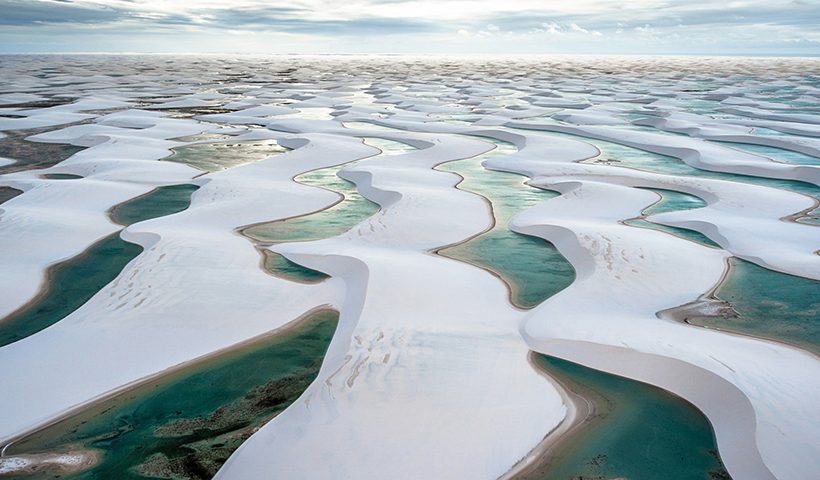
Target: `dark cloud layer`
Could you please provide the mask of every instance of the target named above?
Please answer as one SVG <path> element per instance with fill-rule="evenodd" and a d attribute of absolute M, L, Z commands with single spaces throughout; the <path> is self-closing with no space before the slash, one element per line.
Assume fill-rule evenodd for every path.
<path fill-rule="evenodd" d="M 559 13 L 547 10 L 550 4 L 546 1 L 544 9 L 485 14 L 480 11 L 466 11 L 460 18 L 448 19 L 419 15 L 409 18 L 381 17 L 363 13 L 342 19 L 328 19 L 320 7 L 294 6 L 298 4 L 229 3 L 223 8 L 208 8 L 194 4 L 174 11 L 146 11 L 146 3 L 133 0 L 111 0 L 109 4 L 86 3 L 81 0 L 0 0 L 0 25 L 14 28 L 10 31 L 22 36 L 58 34 L 66 36 L 92 31 L 122 38 L 156 32 L 172 35 L 219 35 L 223 32 L 240 30 L 267 33 L 295 34 L 320 38 L 341 38 L 371 46 L 386 37 L 422 35 L 463 41 L 503 35 L 507 38 L 543 35 L 554 43 L 573 37 L 576 43 L 611 45 L 610 38 L 623 43 L 626 38 L 634 38 L 634 50 L 641 52 L 641 38 L 653 35 L 681 38 L 683 43 L 720 43 L 723 37 L 744 37 L 748 46 L 770 46 L 776 41 L 808 46 L 806 52 L 820 54 L 820 3 L 816 0 L 797 0 L 787 3 L 735 2 L 726 7 L 712 1 L 692 0 L 669 0 L 640 10 L 622 8 L 615 4 L 602 12 Z M 388 7 L 414 3 L 409 0 L 370 0 L 369 5 Z M 548 36 L 543 24 L 559 25 L 559 35 Z M 7 31 L 3 41 L 15 43 Z M 445 50 L 447 43 L 438 43 Z"/>
<path fill-rule="evenodd" d="M 65 0 L 59 1 L 0 0 L 0 25 L 9 25 L 22 26 L 37 25 L 45 23 L 66 23 L 97 24 L 115 21 L 129 16 L 129 12 L 125 9 L 110 7 L 98 7 L 94 8 L 75 4 Z"/>
<path fill-rule="evenodd" d="M 349 20 L 310 20 L 314 12 L 303 8 L 248 6 L 224 9 L 197 9 L 187 15 L 162 13 L 146 15 L 141 12 L 121 6 L 92 7 L 71 2 L 67 0 L 39 1 L 15 0 L 0 0 L 0 25 L 48 28 L 48 25 L 90 25 L 101 26 L 127 21 L 158 27 L 167 26 L 206 26 L 213 29 L 272 29 L 281 32 L 327 35 L 359 35 L 363 34 L 382 35 L 396 33 L 415 33 L 442 30 L 436 23 L 399 19 L 377 18 L 361 18 Z"/>

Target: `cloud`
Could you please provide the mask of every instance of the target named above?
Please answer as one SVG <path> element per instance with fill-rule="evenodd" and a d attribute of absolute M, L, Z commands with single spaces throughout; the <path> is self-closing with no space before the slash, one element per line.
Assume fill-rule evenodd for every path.
<path fill-rule="evenodd" d="M 97 24 L 111 22 L 126 18 L 132 14 L 128 10 L 109 6 L 100 6 L 96 7 L 79 5 L 64 1 L 54 2 L 48 1 L 0 0 L 0 25 L 40 25 L 46 23 L 66 23 Z"/>
<path fill-rule="evenodd" d="M 561 27 L 556 23 L 542 23 L 542 27 L 546 28 L 548 33 L 553 34 L 560 34 L 560 31 Z"/>
<path fill-rule="evenodd" d="M 575 23 L 570 23 L 569 25 L 571 30 L 577 32 L 585 33 L 589 33 L 589 31 L 580 27 Z"/>
<path fill-rule="evenodd" d="M 546 22 L 541 24 L 541 27 L 545 28 L 547 33 L 557 35 L 563 32 L 581 34 L 589 34 L 595 36 L 602 36 L 602 32 L 595 30 L 591 31 L 581 27 L 577 23 L 571 22 L 564 22 L 563 25 L 555 22 Z M 537 29 L 538 31 L 543 32 L 544 30 Z"/>
<path fill-rule="evenodd" d="M 60 33 L 67 49 L 84 34 L 107 35 L 119 44 L 141 45 L 145 35 L 166 35 L 170 38 L 191 39 L 198 35 L 214 39 L 237 32 L 249 35 L 301 35 L 329 48 L 339 45 L 361 45 L 361 49 L 378 48 L 390 44 L 385 38 L 401 39 L 404 45 L 421 45 L 428 40 L 433 52 L 448 48 L 447 40 L 463 37 L 493 37 L 505 40 L 497 43 L 498 48 L 519 45 L 520 51 L 569 53 L 582 46 L 592 51 L 618 51 L 627 52 L 656 51 L 706 53 L 703 46 L 713 46 L 723 52 L 752 51 L 770 52 L 788 45 L 788 54 L 800 47 L 805 54 L 820 54 L 820 26 L 817 0 L 798 0 L 787 3 L 774 3 L 768 0 L 747 0 L 721 4 L 708 0 L 629 0 L 575 0 L 571 2 L 546 2 L 539 0 L 359 0 L 353 2 L 333 2 L 327 0 L 102 0 L 0 0 L 0 51 L 22 51 L 31 37 L 53 38 Z M 651 46 L 644 40 L 649 34 L 654 39 Z M 196 45 L 195 41 L 179 42 Z"/>

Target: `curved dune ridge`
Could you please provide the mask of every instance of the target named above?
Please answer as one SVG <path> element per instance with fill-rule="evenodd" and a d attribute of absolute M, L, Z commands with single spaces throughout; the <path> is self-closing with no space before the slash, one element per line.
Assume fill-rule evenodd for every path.
<path fill-rule="evenodd" d="M 359 57 L 305 56 L 175 56 L 2 57 L 0 100 L 0 153 L 0 246 L 0 326 L 14 341 L 0 347 L 0 473 L 61 469 L 66 478 L 95 478 L 93 471 L 200 479 L 185 466 L 191 455 L 219 480 L 259 479 L 275 471 L 277 478 L 514 479 L 590 467 L 586 474 L 608 479 L 625 470 L 641 480 L 641 464 L 674 466 L 657 451 L 605 463 L 604 456 L 563 458 L 568 452 L 594 453 L 577 443 L 605 431 L 590 426 L 603 414 L 616 433 L 628 408 L 595 406 L 601 397 L 639 404 L 688 405 L 680 418 L 712 454 L 697 453 L 703 477 L 745 479 L 814 480 L 820 468 L 820 358 L 815 340 L 820 302 L 820 199 L 820 59 L 570 57 Z M 276 338 L 323 309 L 339 311 L 338 323 L 320 366 L 238 434 L 197 429 L 197 441 L 214 451 L 115 454 L 95 453 L 129 443 L 128 428 L 118 430 L 116 442 L 56 445 L 48 436 L 60 426 L 80 424 L 109 402 L 175 379 Z M 61 288 L 70 271 L 93 245 L 116 236 L 142 252 L 110 266 L 117 278 L 86 293 L 38 329 L 15 332 L 15 315 Z M 533 352 L 600 371 L 648 384 L 640 401 L 622 393 L 573 382 L 533 364 Z M 147 439 L 177 415 L 169 400 L 167 413 L 151 411 L 158 424 L 136 428 Z M 78 451 L 92 460 L 72 470 L 52 460 Z M 208 400 L 235 413 L 250 398 L 237 389 L 237 399 Z M 134 465 L 106 465 L 106 458 L 132 458 Z M 220 410 L 204 411 L 205 421 L 220 424 Z M 675 400 L 653 403 L 651 395 L 668 395 Z M 646 478 L 666 478 L 649 468 Z M 50 448 L 27 452 L 25 444 Z"/>

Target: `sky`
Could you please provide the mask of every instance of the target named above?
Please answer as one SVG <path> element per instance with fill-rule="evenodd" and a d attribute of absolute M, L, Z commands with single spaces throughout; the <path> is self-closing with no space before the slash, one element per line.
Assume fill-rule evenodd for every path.
<path fill-rule="evenodd" d="M 270 53 L 378 53 L 665 54 L 748 55 L 820 55 L 820 0 L 752 0 L 748 1 L 682 0 L 215 0 L 0 0 L 0 53 L 53 52 L 161 52 Z"/>

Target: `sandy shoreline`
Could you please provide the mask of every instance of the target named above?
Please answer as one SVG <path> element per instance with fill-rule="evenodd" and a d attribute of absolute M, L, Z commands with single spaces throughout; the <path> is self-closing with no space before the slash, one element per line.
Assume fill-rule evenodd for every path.
<path fill-rule="evenodd" d="M 730 273 L 731 266 L 729 259 L 738 257 L 727 257 L 725 260 L 726 268 L 718 283 L 695 301 L 657 312 L 656 317 L 695 328 L 718 331 L 724 334 L 741 338 L 746 338 L 768 343 L 781 347 L 797 349 L 801 352 L 812 356 L 820 360 L 820 355 L 799 345 L 790 343 L 783 340 L 745 332 L 739 332 L 731 330 L 716 328 L 690 323 L 687 319 L 694 313 L 704 317 L 721 316 L 722 309 L 730 309 L 736 316 L 740 315 L 731 305 L 728 301 L 723 300 L 716 296 L 716 293 L 728 278 Z"/>
<path fill-rule="evenodd" d="M 109 235 L 107 235 L 95 241 L 80 252 L 73 256 L 58 261 L 51 264 L 46 267 L 44 277 L 35 296 L 31 298 L 24 304 L 4 317 L 0 319 L 0 324 L 6 323 L 23 314 L 35 306 L 45 298 L 46 298 L 53 289 L 52 284 L 56 273 L 55 270 L 59 268 L 65 263 L 80 258 L 97 245 L 106 241 L 114 235 L 120 235 L 121 229 Z"/>
<path fill-rule="evenodd" d="M 80 67 L 46 58 L 3 63 L 0 73 L 20 92 L 36 84 L 78 100 L 1 119 L 0 128 L 51 125 L 31 140 L 87 147 L 53 170 L 4 175 L 0 182 L 27 193 L 2 206 L 4 317 L 35 295 L 50 266 L 120 228 L 110 222 L 110 210 L 165 185 L 191 183 L 200 187 L 186 212 L 129 226 L 121 235 L 145 250 L 85 305 L 38 334 L 0 349 L 5 364 L 2 432 L 18 466 L 27 456 L 69 450 L 67 431 L 109 407 L 140 405 L 144 395 L 250 351 L 239 349 L 292 328 L 313 312 L 334 309 L 342 313 L 316 380 L 292 404 L 239 448 L 216 478 L 243 480 L 275 473 L 286 478 L 422 478 L 523 480 L 550 466 L 557 474 L 576 447 L 605 431 L 608 392 L 596 397 L 594 382 L 542 378 L 551 361 L 530 351 L 658 386 L 698 406 L 712 424 L 728 472 L 743 480 L 811 479 L 820 467 L 819 359 L 773 342 L 682 325 L 673 318 L 701 298 L 705 312 L 731 314 L 702 294 L 726 281 L 725 257 L 732 255 L 778 272 L 818 279 L 817 230 L 787 218 L 817 207 L 816 189 L 769 180 L 750 183 L 705 171 L 820 183 L 820 166 L 789 165 L 706 140 L 755 139 L 751 123 L 817 136 L 820 130 L 786 122 L 810 117 L 783 114 L 771 100 L 817 103 L 818 83 L 804 75 L 820 67 L 817 61 L 668 59 L 651 64 L 624 57 L 606 60 L 609 82 L 601 83 L 600 60 L 566 58 L 555 64 L 516 58 L 448 63 L 429 58 L 281 57 L 272 66 L 250 58 L 180 60 L 147 74 L 137 57 L 112 57 L 80 68 L 106 74 L 64 85 L 54 76 L 33 77 L 38 66 L 78 75 Z M 274 140 L 291 152 L 209 175 L 180 163 L 156 161 L 182 150 L 174 139 L 201 132 L 241 132 L 235 140 Z M 265 246 L 246 235 L 250 226 L 303 217 L 286 231 L 272 225 L 269 239 L 293 237 L 321 225 L 317 238 L 336 231 L 339 219 L 362 222 L 339 237 L 279 244 L 272 249 L 288 260 L 334 277 L 313 285 L 285 281 L 265 271 Z M 658 197 L 640 187 L 666 189 L 699 196 L 708 206 L 651 215 L 656 224 L 696 231 L 721 243 L 718 250 L 647 228 L 626 227 L 623 219 L 640 218 Z M 509 226 L 509 230 L 549 241 L 575 270 L 575 283 L 530 310 L 514 307 L 540 294 L 541 271 L 570 277 L 534 243 L 495 233 Z M 492 147 L 485 137 L 515 144 L 518 152 L 486 159 L 486 169 L 521 174 L 532 187 L 553 190 L 560 195 L 517 195 L 515 180 L 484 177 L 477 158 L 458 165 L 464 176 L 447 175 L 435 166 L 474 157 Z M 365 221 L 359 203 L 333 211 L 340 201 L 334 170 L 381 209 Z M 351 164 L 401 147 L 363 145 L 362 136 L 396 139 L 420 150 Z M 499 273 L 442 254 L 489 231 L 489 236 L 458 250 Z M 721 118 L 728 106 L 743 115 L 779 117 L 783 122 Z M 36 173 L 79 174 L 83 180 L 51 183 Z M 820 140 L 799 147 L 820 154 Z M 276 256 L 270 269 L 293 266 Z M 495 154 L 514 151 L 497 141 Z M 71 126 L 94 110 L 96 118 Z M 766 142 L 782 146 L 790 142 L 772 137 Z M 597 162 L 578 163 L 596 153 Z M 795 191 L 766 186 L 794 185 Z"/>
<path fill-rule="evenodd" d="M 326 187 L 306 184 L 297 180 L 298 177 L 314 172 L 331 168 L 336 168 L 337 172 L 348 165 L 354 164 L 362 160 L 379 156 L 381 153 L 350 161 L 346 163 L 329 167 L 323 167 L 300 173 L 291 177 L 291 181 L 300 185 L 317 188 L 336 194 L 340 196 L 338 200 L 327 206 L 318 210 L 312 212 L 281 218 L 271 221 L 267 221 L 254 223 L 243 226 L 234 230 L 239 235 L 251 241 L 257 247 L 266 248 L 281 243 L 295 242 L 301 240 L 293 240 L 278 242 L 264 242 L 244 232 L 249 229 L 256 227 L 314 215 L 329 210 L 345 201 L 346 197 L 341 193 Z M 381 211 L 381 206 L 378 211 Z"/>
<path fill-rule="evenodd" d="M 429 251 L 429 253 L 452 260 L 466 263 L 481 269 L 499 279 L 505 286 L 508 292 L 508 301 L 511 307 L 517 310 L 524 312 L 530 310 L 536 306 L 527 308 L 517 305 L 514 300 L 517 290 L 514 285 L 508 282 L 498 273 L 490 269 L 476 263 L 461 259 L 453 258 L 442 252 L 442 250 L 458 246 L 463 245 L 483 235 L 488 233 L 497 227 L 497 223 L 494 206 L 490 200 L 482 194 L 458 186 L 465 181 L 465 177 L 458 173 L 443 170 L 439 170 L 439 166 L 466 160 L 462 159 L 443 163 L 433 168 L 433 170 L 442 172 L 451 173 L 461 178 L 454 188 L 480 197 L 486 204 L 489 209 L 491 224 L 483 231 L 457 242 L 435 248 Z M 498 148 L 497 144 L 493 150 Z"/>
<path fill-rule="evenodd" d="M 5 452 L 6 447 L 38 431 L 58 423 L 63 420 L 79 414 L 117 396 L 127 393 L 131 390 L 200 364 L 204 362 L 239 350 L 291 330 L 315 314 L 322 312 L 336 312 L 330 305 L 324 305 L 310 310 L 293 320 L 275 329 L 258 336 L 243 341 L 224 349 L 218 350 L 208 354 L 179 364 L 152 375 L 124 385 L 116 389 L 94 398 L 82 404 L 76 406 L 61 414 L 2 440 L 2 451 Z"/>
<path fill-rule="evenodd" d="M 549 466 L 553 460 L 552 455 L 559 446 L 574 438 L 582 429 L 593 421 L 598 407 L 590 400 L 576 392 L 565 383 L 551 375 L 540 367 L 535 360 L 536 352 L 530 351 L 527 356 L 530 364 L 534 370 L 549 381 L 559 393 L 567 407 L 567 411 L 565 419 L 551 431 L 547 433 L 542 441 L 537 445 L 508 472 L 497 480 L 526 480 L 532 474 Z"/>
<path fill-rule="evenodd" d="M 100 453 L 96 450 L 81 450 L 71 450 L 64 453 L 48 453 L 15 455 L 8 457 L 0 457 L 0 477 L 9 476 L 32 475 L 41 471 L 57 469 L 65 473 L 77 473 L 91 468 L 99 462 Z"/>

